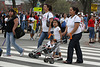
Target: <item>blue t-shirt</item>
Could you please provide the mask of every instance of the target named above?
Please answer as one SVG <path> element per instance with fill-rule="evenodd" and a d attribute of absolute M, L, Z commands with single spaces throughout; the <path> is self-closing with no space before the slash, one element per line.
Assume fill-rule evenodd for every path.
<path fill-rule="evenodd" d="M 88 17 L 84 17 L 84 19 L 85 21 L 83 22 L 88 22 Z"/>

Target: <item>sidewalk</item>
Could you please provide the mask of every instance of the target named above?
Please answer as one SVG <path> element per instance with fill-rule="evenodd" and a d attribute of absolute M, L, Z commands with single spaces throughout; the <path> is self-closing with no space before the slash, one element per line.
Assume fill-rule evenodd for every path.
<path fill-rule="evenodd" d="M 100 48 L 100 43 L 98 42 L 93 43 L 95 44 L 89 44 L 89 33 L 84 33 L 83 32 L 82 37 L 80 41 L 80 45 L 82 46 L 95 47 Z M 28 33 L 26 33 L 24 37 L 23 35 L 22 39 L 21 37 L 20 40 L 30 40 L 30 34 Z M 4 33 L 3 35 L 0 29 L 0 38 L 4 38 Z M 38 38 L 34 41 L 38 42 L 39 37 L 36 37 Z M 47 39 L 43 40 L 46 41 L 46 42 L 50 40 L 45 40 Z M 63 45 L 66 46 L 66 44 Z M 18 40 L 19 40 L 19 39 L 18 38 Z M 69 40 L 68 39 L 68 41 L 69 41 Z M 68 44 L 68 43 L 67 42 L 67 44 Z"/>

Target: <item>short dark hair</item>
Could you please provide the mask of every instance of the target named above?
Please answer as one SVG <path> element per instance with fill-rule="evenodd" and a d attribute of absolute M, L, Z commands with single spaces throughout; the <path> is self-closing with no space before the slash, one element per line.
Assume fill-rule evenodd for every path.
<path fill-rule="evenodd" d="M 72 8 L 75 12 L 75 14 L 78 14 L 79 10 L 77 7 L 72 7 Z"/>

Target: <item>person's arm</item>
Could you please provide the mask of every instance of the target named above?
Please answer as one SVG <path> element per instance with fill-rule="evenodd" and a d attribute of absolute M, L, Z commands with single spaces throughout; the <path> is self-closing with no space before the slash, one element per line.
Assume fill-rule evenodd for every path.
<path fill-rule="evenodd" d="M 48 34 L 50 34 L 50 31 L 52 27 L 51 28 L 51 24 L 53 20 L 53 18 L 50 18 L 50 24 Z"/>
<path fill-rule="evenodd" d="M 62 37 L 61 30 L 59 30 L 60 36 L 60 40 L 62 40 Z"/>
<path fill-rule="evenodd" d="M 13 33 L 15 36 L 15 29 L 17 28 L 18 24 L 18 18 L 17 18 L 13 20 L 15 21 L 14 22 Z"/>
<path fill-rule="evenodd" d="M 66 28 L 64 32 L 63 34 L 62 32 L 63 37 L 67 32 L 67 30 L 68 28 L 66 24 Z"/>
<path fill-rule="evenodd" d="M 64 23 L 63 22 L 62 20 L 60 24 Z"/>

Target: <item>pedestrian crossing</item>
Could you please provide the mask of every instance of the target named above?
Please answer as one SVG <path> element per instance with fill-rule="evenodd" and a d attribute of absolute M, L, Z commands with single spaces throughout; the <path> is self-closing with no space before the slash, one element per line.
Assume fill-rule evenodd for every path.
<path fill-rule="evenodd" d="M 12 47 L 11 48 L 11 55 L 12 53 L 11 57 L 6 57 L 2 55 L 0 58 L 0 67 L 12 67 L 10 66 L 15 67 L 74 67 L 72 66 L 77 67 L 100 67 L 100 49 L 99 48 L 89 47 L 82 47 L 84 46 L 81 47 L 83 55 L 84 63 L 82 64 L 74 64 L 76 63 L 70 64 L 65 64 L 61 63 L 64 61 L 57 61 L 55 58 L 55 63 L 54 64 L 44 63 L 44 61 L 43 61 L 45 57 L 42 55 L 40 55 L 42 56 L 38 58 L 40 59 L 37 59 L 29 58 L 28 55 L 32 50 L 36 49 L 37 46 L 24 46 L 23 48 L 25 49 L 24 54 L 24 56 L 22 57 L 20 57 L 18 52 Z M 61 49 L 62 56 L 64 60 L 66 60 L 67 54 L 67 47 L 60 47 Z M 76 60 L 76 56 L 74 51 L 73 60 L 74 63 Z M 3 50 L 3 55 L 6 51 L 6 47 L 4 47 Z"/>

